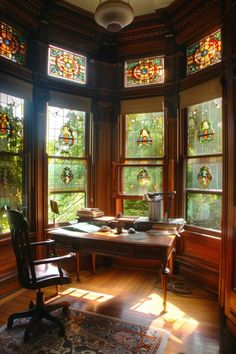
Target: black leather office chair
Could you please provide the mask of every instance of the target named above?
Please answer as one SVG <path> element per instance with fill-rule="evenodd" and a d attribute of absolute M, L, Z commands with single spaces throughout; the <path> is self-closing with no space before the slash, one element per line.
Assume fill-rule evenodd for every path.
<path fill-rule="evenodd" d="M 28 310 L 10 315 L 8 319 L 7 327 L 11 328 L 15 319 L 20 318 L 30 317 L 31 319 L 27 325 L 24 335 L 24 341 L 29 341 L 33 330 L 39 322 L 40 323 L 42 318 L 55 322 L 59 327 L 59 333 L 62 337 L 65 332 L 64 326 L 60 319 L 50 314 L 50 312 L 62 307 L 63 313 L 68 310 L 69 303 L 65 302 L 62 302 L 54 304 L 45 304 L 43 292 L 40 289 L 49 286 L 67 284 L 71 283 L 71 279 L 65 270 L 60 265 L 61 261 L 67 260 L 73 256 L 73 254 L 68 254 L 64 256 L 57 257 L 55 254 L 55 244 L 54 240 L 50 240 L 39 242 L 30 242 L 28 231 L 28 222 L 20 212 L 16 210 L 8 210 L 8 218 L 11 231 L 12 240 L 17 264 L 19 283 L 24 289 L 37 290 L 36 303 L 31 301 Z M 53 257 L 37 260 L 35 260 L 34 255 L 36 246 L 52 246 Z"/>

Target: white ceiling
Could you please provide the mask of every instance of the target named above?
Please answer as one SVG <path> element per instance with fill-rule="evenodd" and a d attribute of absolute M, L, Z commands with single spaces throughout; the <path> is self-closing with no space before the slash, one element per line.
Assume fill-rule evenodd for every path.
<path fill-rule="evenodd" d="M 122 0 L 128 2 L 129 2 L 132 7 L 133 7 L 135 17 L 136 16 L 144 15 L 146 14 L 153 13 L 158 9 L 169 6 L 170 4 L 174 2 L 174 0 Z M 94 13 L 96 8 L 99 4 L 101 0 L 64 0 L 67 2 L 90 12 Z M 101 1 L 104 2 L 103 0 Z"/>

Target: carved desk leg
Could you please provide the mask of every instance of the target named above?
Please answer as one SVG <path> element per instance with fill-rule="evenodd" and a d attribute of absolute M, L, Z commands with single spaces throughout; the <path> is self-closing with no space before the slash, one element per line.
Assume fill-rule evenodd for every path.
<path fill-rule="evenodd" d="M 167 261 L 166 261 L 162 263 L 161 272 L 162 289 L 163 293 L 162 295 L 163 299 L 163 312 L 166 312 L 167 298 L 167 290 L 168 278 L 170 271 L 168 267 L 167 266 Z"/>

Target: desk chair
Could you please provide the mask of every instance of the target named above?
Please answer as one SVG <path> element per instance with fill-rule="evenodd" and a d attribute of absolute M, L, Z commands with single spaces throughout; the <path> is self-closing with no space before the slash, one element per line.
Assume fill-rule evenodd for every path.
<path fill-rule="evenodd" d="M 36 303 L 31 301 L 28 310 L 10 315 L 8 319 L 7 328 L 11 328 L 15 319 L 29 317 L 31 319 L 27 325 L 24 335 L 24 340 L 25 342 L 29 341 L 32 333 L 36 326 L 44 318 L 53 322 L 59 326 L 59 335 L 63 336 L 65 333 L 64 325 L 59 318 L 53 316 L 49 313 L 61 307 L 64 314 L 68 311 L 69 302 L 62 302 L 54 304 L 45 304 L 44 299 L 44 295 L 41 289 L 48 286 L 57 286 L 71 283 L 71 279 L 65 270 L 60 265 L 61 261 L 70 259 L 73 255 L 69 254 L 58 257 L 55 254 L 55 240 L 50 240 L 39 242 L 30 242 L 28 231 L 28 222 L 20 212 L 16 210 L 8 210 L 8 219 L 11 231 L 12 241 L 16 259 L 19 283 L 24 289 L 37 290 Z M 37 246 L 51 247 L 52 252 L 52 257 L 38 260 L 34 260 L 34 251 Z"/>

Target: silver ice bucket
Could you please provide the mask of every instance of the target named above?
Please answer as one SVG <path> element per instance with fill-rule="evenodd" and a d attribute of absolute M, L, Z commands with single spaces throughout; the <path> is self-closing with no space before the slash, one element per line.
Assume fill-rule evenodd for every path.
<path fill-rule="evenodd" d="M 163 217 L 162 212 L 162 198 L 156 198 L 148 202 L 149 220 L 152 221 L 158 222 L 162 220 Z"/>

